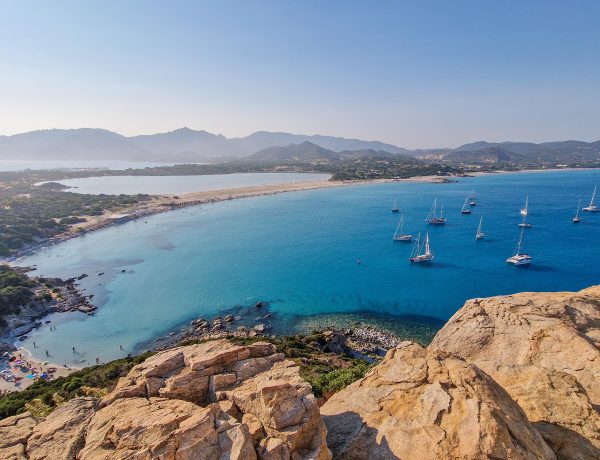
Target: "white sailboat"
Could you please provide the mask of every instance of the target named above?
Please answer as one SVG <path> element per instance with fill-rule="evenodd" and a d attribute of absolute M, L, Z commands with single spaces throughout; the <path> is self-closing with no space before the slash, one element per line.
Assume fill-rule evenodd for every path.
<path fill-rule="evenodd" d="M 524 216 L 527 216 L 528 214 L 528 195 L 526 198 L 525 207 L 521 209 L 520 214 Z"/>
<path fill-rule="evenodd" d="M 399 210 L 397 198 L 395 198 L 394 201 L 392 208 L 392 212 L 395 213 L 399 212 Z"/>
<path fill-rule="evenodd" d="M 520 237 L 517 243 L 515 254 L 507 259 L 506 262 L 512 264 L 516 266 L 522 266 L 529 265 L 533 258 L 529 255 L 521 252 L 523 239 L 524 229 L 521 229 Z"/>
<path fill-rule="evenodd" d="M 483 239 L 485 237 L 485 233 L 482 230 L 482 217 L 481 215 L 479 225 L 476 232 L 476 239 L 479 240 Z"/>
<path fill-rule="evenodd" d="M 581 220 L 579 214 L 581 206 L 581 200 L 579 200 L 577 209 L 576 214 L 573 218 L 572 221 L 574 223 L 580 223 Z"/>
<path fill-rule="evenodd" d="M 471 214 L 471 210 L 468 206 L 468 202 L 469 198 L 468 195 L 465 199 L 461 212 L 463 214 Z"/>
<path fill-rule="evenodd" d="M 583 207 L 583 211 L 590 212 L 598 212 L 600 211 L 600 207 L 595 204 L 595 200 L 596 196 L 597 186 L 595 186 L 594 189 L 592 197 L 588 206 L 584 208 Z"/>
<path fill-rule="evenodd" d="M 402 215 L 399 222 L 393 237 L 393 240 L 396 241 L 408 242 L 412 240 L 412 235 L 403 233 L 403 224 L 404 220 L 403 215 Z"/>
<path fill-rule="evenodd" d="M 419 233 L 416 240 L 411 256 L 409 260 L 412 263 L 420 263 L 429 262 L 433 260 L 434 256 L 430 248 L 429 236 L 427 232 L 426 234 L 425 245 L 421 244 L 420 239 L 420 233 Z M 424 245 L 424 253 L 422 251 Z"/>
<path fill-rule="evenodd" d="M 469 205 L 472 206 L 476 206 L 476 198 L 475 191 L 473 190 L 468 198 L 469 198 Z"/>
<path fill-rule="evenodd" d="M 435 199 L 428 215 L 425 222 L 431 225 L 443 225 L 446 223 L 446 219 L 443 215 L 443 206 L 441 207 L 439 217 L 437 214 L 437 199 Z"/>
<path fill-rule="evenodd" d="M 522 222 L 518 224 L 519 227 L 524 228 L 531 228 L 532 226 L 533 225 L 527 222 L 526 221 L 526 213 L 523 217 Z"/>

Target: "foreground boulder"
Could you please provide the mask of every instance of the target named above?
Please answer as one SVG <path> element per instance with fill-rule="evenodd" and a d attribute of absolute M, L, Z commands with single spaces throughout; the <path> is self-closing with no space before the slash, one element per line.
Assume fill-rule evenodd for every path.
<path fill-rule="evenodd" d="M 320 408 L 328 431 L 328 444 L 337 459 L 437 459 L 468 458 L 554 459 L 554 454 L 530 423 L 521 409 L 500 386 L 478 368 L 440 351 L 427 350 L 412 342 L 401 342 L 397 348 L 389 351 L 384 361 L 369 372 L 367 376 L 334 395 Z"/>
<path fill-rule="evenodd" d="M 0 458 L 39 460 L 110 459 L 235 459 L 303 459 L 328 460 L 332 456 L 326 445 L 326 429 L 309 386 L 299 375 L 299 368 L 276 352 L 273 345 L 266 343 L 238 346 L 223 339 L 196 345 L 180 347 L 156 354 L 131 370 L 127 376 L 121 379 L 114 391 L 100 401 L 93 398 L 76 398 L 62 405 L 43 420 L 37 420 L 27 413 L 0 421 Z"/>
<path fill-rule="evenodd" d="M 596 459 L 600 458 L 600 347 L 600 287 L 596 286 L 576 293 L 523 293 L 514 295 L 472 300 L 466 303 L 437 334 L 430 347 L 454 353 L 485 371 L 516 400 L 559 457 L 573 459 Z"/>

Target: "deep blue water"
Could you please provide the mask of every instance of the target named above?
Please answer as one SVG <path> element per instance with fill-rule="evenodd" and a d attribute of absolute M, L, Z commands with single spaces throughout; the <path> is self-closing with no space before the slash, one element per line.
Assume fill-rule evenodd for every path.
<path fill-rule="evenodd" d="M 209 317 L 235 305 L 249 305 L 259 300 L 268 301 L 281 329 L 293 330 L 299 315 L 368 311 L 381 314 L 426 316 L 446 320 L 469 298 L 526 291 L 577 290 L 600 282 L 600 215 L 582 214 L 582 224 L 571 224 L 579 198 L 588 203 L 594 184 L 600 184 L 600 171 L 564 171 L 558 172 L 506 174 L 464 179 L 454 184 L 395 183 L 331 188 L 236 200 L 153 216 L 147 220 L 127 223 L 55 246 L 20 261 L 22 265 L 38 264 L 40 274 L 66 277 L 89 273 L 82 286 L 95 294 L 99 309 L 93 317 L 77 314 L 53 315 L 54 333 L 45 326 L 33 333 L 23 345 L 30 349 L 36 340 L 40 357 L 48 349 L 54 362 L 92 362 L 97 355 L 103 360 L 119 357 L 138 345 L 198 316 Z M 390 212 L 395 196 L 405 217 L 405 231 L 412 233 L 429 230 L 436 261 L 428 267 L 408 263 L 412 245 L 391 241 L 399 216 Z M 506 264 L 505 259 L 512 254 L 519 234 L 519 211 L 528 195 L 532 228 L 526 231 L 525 250 L 533 256 L 533 264 L 526 269 Z M 449 221 L 445 227 L 427 227 L 423 222 L 435 197 L 443 204 Z M 470 216 L 459 213 L 464 200 L 471 189 L 477 191 L 478 203 Z M 484 215 L 485 240 L 475 241 L 475 233 L 480 215 Z"/>

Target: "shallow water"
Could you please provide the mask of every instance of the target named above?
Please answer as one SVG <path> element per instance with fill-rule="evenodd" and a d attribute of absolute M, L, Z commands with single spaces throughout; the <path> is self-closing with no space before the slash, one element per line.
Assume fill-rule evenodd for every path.
<path fill-rule="evenodd" d="M 332 175 L 326 174 L 296 173 L 238 173 L 234 174 L 175 176 L 107 176 L 71 179 L 57 181 L 62 184 L 75 188 L 69 191 L 85 194 L 180 194 L 198 191 L 204 191 L 228 189 L 252 186 L 284 184 L 292 183 L 329 180 Z"/>
<path fill-rule="evenodd" d="M 588 201 L 594 185 L 600 182 L 600 171 L 566 171 L 558 172 L 506 174 L 464 179 L 454 184 L 393 183 L 322 189 L 229 201 L 162 214 L 103 230 L 47 249 L 19 261 L 23 265 L 38 264 L 40 274 L 67 277 L 88 273 L 81 286 L 95 295 L 94 301 L 100 308 L 92 318 L 81 314 L 53 315 L 54 332 L 43 326 L 23 342 L 41 357 L 48 348 L 53 362 L 93 363 L 95 356 L 107 361 L 137 349 L 138 345 L 200 316 L 208 318 L 237 305 L 251 305 L 260 299 L 270 303 L 275 333 L 295 332 L 303 324 L 314 324 L 307 316 L 336 313 L 386 315 L 421 317 L 446 320 L 469 298 L 525 291 L 577 290 L 600 282 L 600 215 L 582 214 L 583 222 L 577 226 L 571 223 L 579 197 Z M 399 216 L 391 213 L 391 204 L 396 196 L 405 216 L 405 230 L 414 233 L 429 230 L 436 261 L 428 267 L 408 263 L 411 245 L 391 241 Z M 505 259 L 512 254 L 519 232 L 519 211 L 528 195 L 532 228 L 526 231 L 525 250 L 534 256 L 530 268 L 519 268 L 506 264 Z M 449 223 L 443 227 L 428 228 L 423 222 L 435 197 L 443 203 Z M 479 201 L 471 216 L 459 214 L 465 197 L 474 187 Z M 475 233 L 480 215 L 484 215 L 485 240 L 475 241 Z"/>

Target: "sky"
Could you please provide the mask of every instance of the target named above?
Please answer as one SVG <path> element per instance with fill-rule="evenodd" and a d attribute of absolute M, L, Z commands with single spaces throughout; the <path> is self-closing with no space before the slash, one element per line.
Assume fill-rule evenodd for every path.
<path fill-rule="evenodd" d="M 470 141 L 546 141 L 571 139 L 600 140 L 600 1 L 507 0 L 323 1 L 316 0 L 168 1 L 5 1 L 0 7 L 0 134 L 8 135 L 37 129 L 90 127 L 103 128 L 129 135 L 169 131 L 185 126 L 237 138 L 261 130 L 330 135 L 384 141 L 406 148 L 455 147 Z"/>

